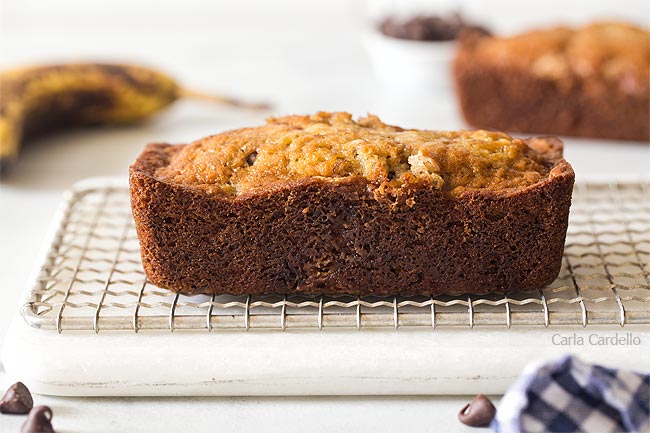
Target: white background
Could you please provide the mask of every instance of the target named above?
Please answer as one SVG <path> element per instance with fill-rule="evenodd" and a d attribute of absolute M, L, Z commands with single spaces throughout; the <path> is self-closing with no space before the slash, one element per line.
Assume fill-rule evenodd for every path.
<path fill-rule="evenodd" d="M 0 67 L 69 59 L 131 61 L 159 67 L 189 86 L 254 99 L 272 100 L 275 114 L 312 112 L 318 110 L 346 110 L 358 115 L 373 112 L 389 122 L 414 127 L 449 129 L 464 127 L 450 90 L 433 94 L 411 93 L 382 86 L 374 78 L 363 43 L 368 17 L 405 2 L 315 1 L 282 0 L 278 1 L 247 0 L 235 2 L 161 1 L 4 0 L 2 6 Z M 77 180 L 96 175 L 126 176 L 127 168 L 148 141 L 184 142 L 226 129 L 259 123 L 270 113 L 251 113 L 183 100 L 149 123 L 137 127 L 75 131 L 37 140 L 26 146 L 11 173 L 3 173 L 0 197 L 0 341 L 16 308 L 62 190 Z M 462 428 L 454 420 L 463 398 L 332 398 L 271 398 L 107 400 L 38 399 L 53 406 L 59 431 L 183 431 L 187 419 L 194 420 L 193 430 L 247 431 L 262 428 L 277 431 L 346 431 L 351 430 L 395 431 L 409 424 L 413 430 L 443 431 Z M 483 21 L 494 30 L 509 33 L 534 25 L 622 17 L 648 27 L 650 16 L 648 1 L 568 1 L 527 2 L 510 0 L 484 1 L 464 1 L 466 15 Z M 640 176 L 648 173 L 650 155 L 647 145 L 568 139 L 566 154 L 581 179 L 599 176 Z M 413 9 L 449 8 L 449 2 L 417 2 Z M 19 418 L 0 417 L 0 431 L 17 428 Z M 2 386 L 8 379 L 0 374 Z"/>

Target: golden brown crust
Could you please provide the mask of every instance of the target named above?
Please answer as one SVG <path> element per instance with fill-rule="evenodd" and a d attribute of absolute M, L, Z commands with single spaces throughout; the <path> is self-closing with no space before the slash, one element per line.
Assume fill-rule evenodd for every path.
<path fill-rule="evenodd" d="M 185 147 L 162 144 L 150 144 L 130 169 L 131 201 L 146 275 L 155 284 L 181 293 L 284 294 L 288 293 L 375 295 L 417 294 L 426 295 L 499 292 L 537 288 L 553 282 L 560 268 L 574 176 L 571 166 L 561 158 L 561 141 L 554 139 L 533 139 L 530 144 L 550 163 L 550 169 L 543 179 L 533 184 L 514 188 L 465 190 L 454 196 L 434 188 L 400 188 L 396 194 L 379 194 L 361 177 L 297 179 L 282 183 L 275 183 L 263 190 L 231 196 L 212 192 L 156 176 L 160 169 L 168 165 Z"/>
<path fill-rule="evenodd" d="M 454 195 L 466 190 L 481 189 L 501 189 L 524 186 L 536 183 L 548 173 L 548 162 L 519 139 L 514 139 L 505 134 L 485 131 L 442 131 L 408 130 L 385 124 L 373 115 L 355 121 L 349 113 L 321 113 L 310 116 L 291 116 L 270 119 L 265 126 L 235 130 L 205 138 L 187 146 L 171 159 L 168 165 L 157 170 L 156 175 L 160 178 L 215 193 L 234 196 L 264 191 L 273 185 L 313 178 L 334 181 L 354 177 L 363 178 L 377 194 L 399 194 L 402 188 L 439 188 Z"/>
<path fill-rule="evenodd" d="M 488 37 L 479 39 L 474 45 L 474 54 L 477 62 L 499 66 L 513 67 L 528 71 L 540 78 L 568 81 L 589 79 L 615 82 L 627 93 L 648 93 L 650 66 L 650 32 L 627 24 L 611 22 L 607 23 L 602 22 L 575 29 L 561 27 L 545 30 L 535 30 L 512 37 Z"/>

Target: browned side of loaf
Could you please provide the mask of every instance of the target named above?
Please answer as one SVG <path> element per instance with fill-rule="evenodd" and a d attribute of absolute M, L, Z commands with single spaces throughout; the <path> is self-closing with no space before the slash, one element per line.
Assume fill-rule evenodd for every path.
<path fill-rule="evenodd" d="M 247 294 L 276 293 L 381 295 L 485 293 L 537 288 L 551 283 L 559 272 L 565 237 L 574 176 L 571 166 L 563 160 L 558 160 L 548 179 L 529 187 L 497 193 L 472 193 L 456 198 L 433 189 L 413 189 L 397 199 L 374 199 L 363 180 L 349 180 L 335 184 L 316 180 L 305 180 L 258 195 L 223 198 L 194 189 L 157 180 L 153 175 L 156 167 L 163 166 L 181 146 L 150 144 L 130 170 L 131 201 L 146 274 L 154 284 L 182 293 Z M 549 147 L 549 155 L 560 152 L 550 141 L 538 140 L 532 144 Z"/>
<path fill-rule="evenodd" d="M 472 38 L 466 38 L 459 48 L 454 67 L 455 86 L 463 116 L 468 124 L 474 127 L 517 132 L 642 141 L 650 141 L 650 94 L 625 94 L 617 84 L 576 79 L 569 82 L 536 77 L 530 72 L 505 65 L 487 65 L 477 60 L 473 54 L 474 46 Z"/>

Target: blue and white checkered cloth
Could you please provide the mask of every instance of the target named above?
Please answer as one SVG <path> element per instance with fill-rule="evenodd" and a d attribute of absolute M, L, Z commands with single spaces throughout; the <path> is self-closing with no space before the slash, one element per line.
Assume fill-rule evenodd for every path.
<path fill-rule="evenodd" d="M 559 360 L 543 364 L 529 365 L 504 396 L 499 405 L 496 416 L 491 426 L 493 430 L 499 433 L 567 432 L 607 433 L 612 432 L 650 432 L 650 375 L 612 369 L 585 363 L 572 356 L 566 356 Z"/>

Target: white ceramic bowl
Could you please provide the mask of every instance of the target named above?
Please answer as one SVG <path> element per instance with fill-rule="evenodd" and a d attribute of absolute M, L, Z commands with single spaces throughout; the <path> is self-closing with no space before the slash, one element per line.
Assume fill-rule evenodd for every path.
<path fill-rule="evenodd" d="M 436 90 L 447 90 L 452 88 L 452 63 L 457 45 L 457 41 L 421 41 L 400 39 L 386 36 L 377 30 L 371 30 L 366 36 L 366 46 L 374 73 L 378 80 L 392 87 L 409 89 Z"/>

